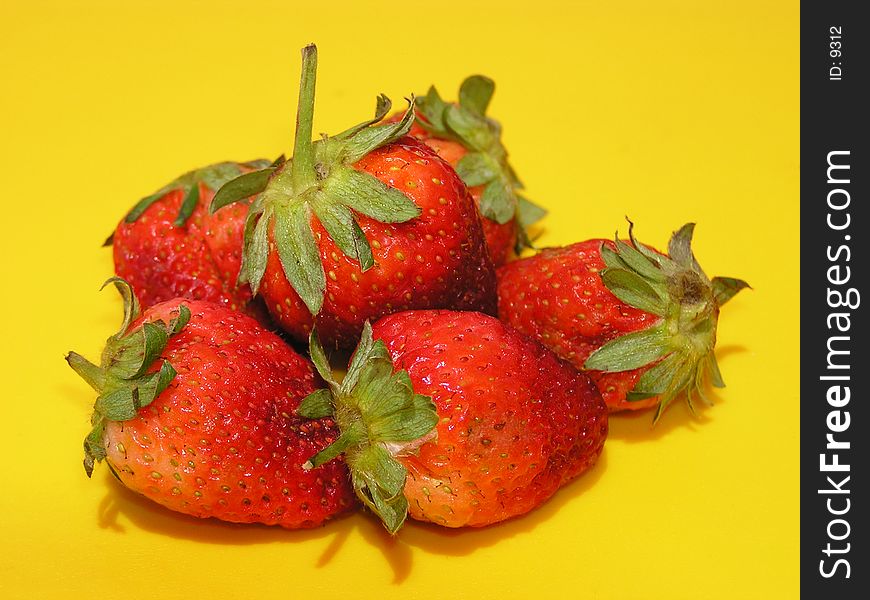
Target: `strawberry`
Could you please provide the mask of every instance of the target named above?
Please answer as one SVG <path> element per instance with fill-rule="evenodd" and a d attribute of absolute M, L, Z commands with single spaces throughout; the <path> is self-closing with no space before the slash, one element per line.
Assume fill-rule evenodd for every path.
<path fill-rule="evenodd" d="M 400 528 L 408 512 L 413 518 L 449 527 L 481 527 L 529 512 L 552 496 L 559 488 L 592 466 L 600 454 L 607 434 L 607 410 L 596 387 L 589 378 L 558 359 L 552 352 L 492 317 L 480 313 L 432 310 L 395 313 L 366 328 L 342 384 L 333 381 L 315 334 L 311 338 L 311 352 L 316 366 L 331 388 L 319 391 L 305 399 L 299 413 L 317 417 L 334 413 L 342 434 L 335 443 L 313 457 L 306 467 L 315 467 L 344 451 L 358 497 L 381 518 L 391 534 Z"/>
<path fill-rule="evenodd" d="M 247 219 L 241 280 L 249 283 L 253 291 L 262 295 L 273 317 L 292 337 L 304 341 L 316 322 L 323 342 L 334 347 L 353 347 L 366 320 L 405 309 L 434 307 L 479 310 L 496 314 L 495 275 L 486 247 L 480 220 L 466 187 L 452 168 L 423 143 L 406 136 L 413 119 L 413 102 L 399 123 L 379 124 L 390 108 L 389 100 L 380 96 L 374 118 L 337 135 L 311 142 L 317 48 L 310 46 L 304 49 L 294 157 L 291 161 L 244 175 L 226 184 L 214 198 L 213 211 L 240 198 L 259 193 Z"/>
<path fill-rule="evenodd" d="M 635 241 L 632 224 L 629 228 L 630 242 L 592 239 L 562 248 L 547 249 L 534 256 L 510 263 L 499 269 L 499 317 L 518 330 L 536 338 L 562 358 L 589 372 L 611 410 L 638 409 L 656 406 L 655 422 L 673 399 L 683 393 L 693 411 L 696 396 L 709 403 L 703 387 L 706 379 L 719 388 L 724 386 L 714 354 L 719 308 L 748 284 L 738 279 L 721 277 L 707 278 L 690 249 L 694 226 L 691 222 L 672 235 L 667 256 Z"/>
<path fill-rule="evenodd" d="M 153 306 L 138 317 L 139 307 L 130 285 L 119 277 L 110 279 L 124 297 L 124 320 L 120 331 L 108 339 L 98 367 L 72 351 L 66 357 L 70 366 L 98 392 L 91 421 L 93 427 L 85 442 L 85 470 L 90 477 L 96 462 L 104 460 L 123 485 L 173 510 L 200 518 L 213 517 L 230 522 L 275 524 L 292 529 L 315 526 L 355 505 L 344 462 L 334 460 L 313 471 L 300 468 L 307 457 L 332 443 L 339 434 L 332 419 L 307 420 L 294 414 L 301 399 L 316 390 L 316 377 L 309 363 L 249 316 L 209 302 L 175 299 Z"/>
<path fill-rule="evenodd" d="M 460 87 L 458 103 L 445 103 L 433 85 L 428 93 L 417 101 L 416 122 L 409 133 L 431 147 L 454 167 L 467 185 L 480 211 L 487 244 L 493 263 L 497 266 L 504 264 L 513 251 L 519 252 L 531 244 L 525 228 L 542 218 L 546 212 L 519 194 L 523 187 L 509 163 L 507 151 L 501 141 L 501 125 L 485 115 L 495 88 L 494 82 L 485 76 L 473 75 L 464 80 Z"/>
<path fill-rule="evenodd" d="M 141 302 L 147 306 L 178 297 L 216 302 L 236 309 L 244 309 L 252 299 L 248 286 L 237 287 L 236 282 L 241 264 L 242 241 L 247 204 L 239 203 L 217 215 L 209 214 L 208 207 L 216 191 L 226 182 L 246 172 L 268 166 L 269 162 L 260 160 L 247 163 L 220 163 L 189 172 L 137 203 L 119 224 L 105 244 L 113 244 L 115 273 L 132 284 Z"/>

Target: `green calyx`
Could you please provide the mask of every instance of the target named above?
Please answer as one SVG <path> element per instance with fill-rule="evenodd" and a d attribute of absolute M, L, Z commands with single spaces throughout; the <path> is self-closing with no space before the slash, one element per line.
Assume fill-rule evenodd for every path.
<path fill-rule="evenodd" d="M 102 287 L 112 283 L 122 296 L 124 304 L 124 318 L 120 330 L 108 339 L 102 354 L 101 364 L 97 366 L 75 352 L 69 352 L 65 358 L 68 363 L 98 394 L 91 419 L 92 429 L 84 441 L 84 466 L 87 476 L 91 476 L 95 463 L 105 458 L 106 452 L 103 443 L 103 434 L 107 421 L 125 421 L 134 418 L 140 409 L 150 404 L 174 379 L 176 372 L 170 363 L 164 360 L 155 372 L 150 368 L 163 351 L 169 339 L 180 331 L 190 319 L 190 310 L 185 306 L 180 304 L 177 316 L 169 324 L 159 321 L 145 323 L 140 327 L 130 331 L 131 324 L 139 315 L 139 305 L 129 283 L 116 276 L 106 281 Z"/>
<path fill-rule="evenodd" d="M 517 252 L 524 247 L 533 247 L 525 229 L 545 216 L 546 211 L 525 198 L 519 193 L 523 186 L 508 161 L 508 154 L 501 140 L 501 125 L 485 115 L 495 88 L 494 82 L 486 76 L 474 75 L 465 79 L 460 87 L 458 103 L 448 103 L 443 100 L 434 86 L 417 102 L 418 123 L 425 129 L 438 137 L 455 140 L 462 144 L 469 152 L 456 164 L 456 170 L 468 187 L 485 186 L 480 199 L 480 212 L 487 218 L 502 225 L 516 217 L 519 232 Z"/>
<path fill-rule="evenodd" d="M 297 412 L 308 419 L 333 416 L 341 431 L 339 439 L 308 460 L 303 467 L 307 469 L 315 468 L 343 453 L 352 478 L 353 487 L 360 500 L 380 517 L 387 530 L 392 534 L 396 533 L 405 521 L 409 504 L 403 492 L 407 470 L 396 457 L 416 452 L 423 443 L 434 439 L 438 416 L 431 398 L 414 392 L 408 373 L 403 370 L 395 372 L 387 348 L 381 340 L 373 341 L 371 325 L 366 321 L 360 341 L 344 379 L 339 383 L 334 379 L 326 356 L 314 331 L 310 338 L 310 353 L 317 370 L 329 387 L 313 393 L 304 399 Z"/>
<path fill-rule="evenodd" d="M 188 172 L 151 194 L 138 201 L 124 218 L 124 222 L 133 223 L 155 202 L 171 192 L 179 189 L 183 191 L 184 199 L 177 215 L 173 223 L 175 227 L 182 227 L 193 213 L 200 199 L 200 183 L 213 190 L 218 190 L 227 182 L 236 178 L 248 170 L 260 170 L 269 165 L 269 161 L 258 159 L 244 163 L 226 162 L 218 163 Z M 106 239 L 103 245 L 108 246 L 113 243 L 113 234 Z"/>
<path fill-rule="evenodd" d="M 717 277 L 708 279 L 692 253 L 691 246 L 694 224 L 686 224 L 671 237 L 666 257 L 637 242 L 633 235 L 633 224 L 629 221 L 630 244 L 617 238 L 615 251 L 602 244 L 601 255 L 607 267 L 601 271 L 602 281 L 613 294 L 628 305 L 660 317 L 656 324 L 646 329 L 624 335 L 609 342 L 590 355 L 584 365 L 585 369 L 609 372 L 621 372 L 652 365 L 641 377 L 627 397 L 630 402 L 655 397 L 660 399 L 653 422 L 659 419 L 663 411 L 677 396 L 684 394 L 690 407 L 694 412 L 694 397 L 700 397 L 705 403 L 711 404 L 704 391 L 707 380 L 717 387 L 725 387 L 714 354 L 719 308 L 739 291 L 750 286 L 740 279 Z"/>
<path fill-rule="evenodd" d="M 250 285 L 256 294 L 266 269 L 271 234 L 286 277 L 313 315 L 321 310 L 326 286 L 326 277 L 311 224 L 312 217 L 316 216 L 341 251 L 359 264 L 363 272 L 375 265 L 370 245 L 357 221 L 357 213 L 384 223 L 406 222 L 420 215 L 421 209 L 405 194 L 384 184 L 372 175 L 355 170 L 352 165 L 375 149 L 396 141 L 409 131 L 413 121 L 414 98 L 398 123 L 379 124 L 391 108 L 391 101 L 383 95 L 378 98 L 374 117 L 337 135 L 312 141 L 317 52 L 315 45 L 304 47 L 294 152 L 292 159 L 241 176 L 228 182 L 218 191 L 211 205 L 212 212 L 252 194 L 259 194 L 252 204 L 246 221 L 243 260 L 239 281 Z"/>

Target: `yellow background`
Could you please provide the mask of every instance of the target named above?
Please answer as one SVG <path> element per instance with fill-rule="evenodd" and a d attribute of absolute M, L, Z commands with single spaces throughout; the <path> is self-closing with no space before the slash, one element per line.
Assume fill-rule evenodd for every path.
<path fill-rule="evenodd" d="M 2 450 L 0 589 L 1 598 L 284 598 L 358 596 L 386 598 L 790 598 L 798 596 L 798 330 L 799 14 L 797 1 L 517 2 L 316 2 L 6 2 L 0 6 L 0 128 L 2 175 Z M 635 220 L 639 238 L 659 246 L 685 221 L 697 221 L 695 251 L 708 273 L 744 277 L 756 288 L 735 298 L 722 312 L 718 356 L 728 386 L 697 419 L 679 404 L 652 430 L 650 413 L 616 416 L 601 464 L 530 516 L 484 530 L 455 532 L 413 524 L 392 540 L 367 515 L 356 515 L 311 532 L 231 526 L 176 516 L 119 488 L 103 466 L 88 481 L 79 462 L 93 396 L 62 360 L 70 348 L 94 358 L 120 320 L 120 304 L 112 292 L 96 292 L 111 270 L 110 252 L 99 245 L 131 203 L 189 168 L 225 159 L 273 158 L 291 145 L 300 48 L 313 40 L 320 48 L 316 131 L 336 132 L 369 116 L 380 91 L 397 100 L 434 82 L 450 98 L 465 74 L 487 73 L 499 84 L 490 112 L 502 121 L 512 158 L 532 198 L 551 209 L 543 242 L 552 245 L 625 231 L 625 214 Z"/>

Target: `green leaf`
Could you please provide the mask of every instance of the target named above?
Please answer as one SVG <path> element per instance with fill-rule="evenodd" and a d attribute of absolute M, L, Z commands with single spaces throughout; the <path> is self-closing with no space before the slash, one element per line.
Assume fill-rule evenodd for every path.
<path fill-rule="evenodd" d="M 354 422 L 349 429 L 344 429 L 339 437 L 331 444 L 310 458 L 302 467 L 307 470 L 318 467 L 334 459 L 346 451 L 352 446 L 359 443 L 364 435 L 364 428 L 360 422 Z"/>
<path fill-rule="evenodd" d="M 713 403 L 704 390 L 706 382 L 705 378 L 709 372 L 708 365 L 698 364 L 695 369 L 692 383 L 687 389 L 687 400 L 690 395 L 696 395 L 700 397 L 703 403 L 707 406 L 713 406 Z"/>
<path fill-rule="evenodd" d="M 306 396 L 302 401 L 296 411 L 299 416 L 310 419 L 317 419 L 334 416 L 334 407 L 332 401 L 332 393 L 327 389 L 319 389 Z"/>
<path fill-rule="evenodd" d="M 350 461 L 353 485 L 357 495 L 367 507 L 380 517 L 385 527 L 391 534 L 395 534 L 406 520 L 408 509 L 408 503 L 403 491 L 407 473 L 406 468 L 394 458 L 381 445 L 374 445 L 361 452 Z"/>
<path fill-rule="evenodd" d="M 170 324 L 169 335 L 172 336 L 180 332 L 188 323 L 191 317 L 190 309 L 185 304 L 180 304 L 178 310 L 179 314 Z"/>
<path fill-rule="evenodd" d="M 325 195 L 333 201 L 342 203 L 360 213 L 383 223 L 396 223 L 405 222 L 420 215 L 423 210 L 402 192 L 383 183 L 372 175 L 354 170 L 348 167 L 338 167 L 323 183 L 322 189 Z"/>
<path fill-rule="evenodd" d="M 672 236 L 669 242 L 668 251 L 669 257 L 679 265 L 686 269 L 694 270 L 703 276 L 703 271 L 694 256 L 691 248 L 691 244 L 695 223 L 687 223 L 676 232 Z"/>
<path fill-rule="evenodd" d="M 372 254 L 369 244 L 362 231 L 356 222 L 352 213 L 345 205 L 330 201 L 323 192 L 317 192 L 314 196 L 311 204 L 315 214 L 334 242 L 345 255 L 360 262 L 361 270 L 366 271 L 374 265 Z"/>
<path fill-rule="evenodd" d="M 381 418 L 371 423 L 370 428 L 370 436 L 371 440 L 396 441 L 412 441 L 423 437 L 436 427 L 439 420 L 434 403 L 428 395 L 413 394 L 409 400 L 401 403 L 398 408 L 385 413 Z"/>
<path fill-rule="evenodd" d="M 409 442 L 422 437 L 427 434 L 437 425 L 438 419 L 434 404 L 430 397 L 414 394 L 406 372 L 400 371 L 394 374 L 392 363 L 387 358 L 368 362 L 352 392 L 360 411 L 365 417 L 370 442 Z M 377 340 L 376 345 L 383 343 Z"/>
<path fill-rule="evenodd" d="M 652 262 L 661 266 L 666 259 L 665 257 L 651 249 L 647 246 L 637 241 L 633 232 L 634 223 L 626 217 L 629 224 L 629 237 L 632 247 Z"/>
<path fill-rule="evenodd" d="M 431 86 L 426 95 L 418 100 L 417 109 L 422 118 L 417 119 L 418 123 L 426 130 L 436 134 L 444 135 L 448 133 L 444 119 L 444 113 L 448 106 L 442 99 L 434 86 Z"/>
<path fill-rule="evenodd" d="M 469 152 L 460 159 L 456 166 L 456 172 L 468 187 L 473 187 L 487 183 L 495 179 L 499 174 L 499 168 L 486 153 L 478 152 Z"/>
<path fill-rule="evenodd" d="M 381 121 L 391 109 L 392 103 L 390 99 L 384 94 L 380 94 L 376 100 L 376 108 L 373 118 L 352 127 L 336 135 L 330 136 L 331 140 L 343 140 L 352 137 L 360 131 Z"/>
<path fill-rule="evenodd" d="M 366 415 L 367 425 L 371 428 L 374 421 L 380 419 L 389 412 L 403 408 L 403 395 L 407 395 L 408 390 L 402 387 L 400 382 L 393 380 L 393 367 L 382 341 L 376 340 L 372 346 L 372 350 L 366 363 L 360 372 L 358 381 L 353 388 L 343 386 L 343 390 L 353 395 L 360 412 Z M 389 441 L 380 437 L 379 441 Z"/>
<path fill-rule="evenodd" d="M 209 210 L 212 214 L 224 206 L 240 201 L 262 192 L 267 186 L 277 167 L 268 167 L 257 171 L 252 171 L 241 175 L 229 181 L 219 189 L 212 200 Z"/>
<path fill-rule="evenodd" d="M 244 249 L 238 282 L 249 284 L 253 294 L 257 293 L 267 266 L 269 250 L 268 233 L 274 210 L 269 206 L 261 214 L 251 210 L 248 214 L 245 225 L 244 242 Z"/>
<path fill-rule="evenodd" d="M 122 278 L 116 276 L 108 279 L 102 284 L 100 290 L 104 289 L 108 284 L 112 283 L 122 298 L 124 315 L 121 327 L 111 339 L 118 339 L 126 333 L 134 319 L 138 317 L 140 313 L 140 307 L 131 285 L 127 281 Z"/>
<path fill-rule="evenodd" d="M 517 221 L 520 227 L 526 228 L 542 220 L 547 214 L 547 210 L 522 196 L 517 196 L 517 212 L 516 210 Z"/>
<path fill-rule="evenodd" d="M 318 314 L 322 306 L 326 285 L 326 279 L 318 247 L 311 228 L 311 213 L 308 203 L 297 203 L 275 211 L 275 224 L 273 233 L 277 250 L 285 275 L 291 285 L 306 305 L 312 315 Z"/>
<path fill-rule="evenodd" d="M 334 379 L 332 370 L 327 356 L 320 342 L 318 333 L 316 327 L 312 329 L 309 338 L 309 353 L 312 361 L 317 371 L 321 378 L 332 386 L 338 385 Z"/>
<path fill-rule="evenodd" d="M 366 364 L 374 358 L 378 357 L 389 358 L 385 348 L 382 343 L 378 348 L 375 348 L 372 328 L 370 322 L 366 321 L 363 326 L 359 342 L 355 351 L 352 356 L 351 361 L 346 374 L 342 382 L 342 388 L 348 390 L 354 389 Z"/>
<path fill-rule="evenodd" d="M 654 362 L 673 351 L 668 344 L 670 337 L 662 324 L 649 328 L 621 336 L 607 343 L 591 354 L 584 364 L 584 369 L 608 372 L 620 372 L 636 369 Z"/>
<path fill-rule="evenodd" d="M 445 122 L 450 131 L 459 137 L 465 146 L 472 150 L 491 152 L 498 143 L 497 139 L 487 125 L 487 121 L 474 113 L 457 105 L 448 105 L 444 113 Z"/>
<path fill-rule="evenodd" d="M 642 277 L 653 282 L 661 283 L 667 281 L 667 275 L 658 267 L 658 263 L 651 262 L 646 256 L 636 249 L 621 240 L 617 239 L 615 242 L 619 256 L 631 269 L 635 271 Z"/>
<path fill-rule="evenodd" d="M 164 360 L 159 371 L 142 377 L 137 383 L 134 393 L 137 408 L 148 406 L 152 402 L 169 386 L 177 374 L 176 370 L 172 366 L 169 362 Z"/>
<path fill-rule="evenodd" d="M 722 306 L 740 291 L 747 288 L 751 289 L 751 286 L 746 282 L 740 279 L 725 277 L 714 277 L 711 282 L 715 299 L 718 305 Z"/>
<path fill-rule="evenodd" d="M 717 360 L 714 353 L 710 352 L 707 356 L 707 365 L 712 385 L 718 388 L 722 388 L 726 387 L 719 368 Z"/>
<path fill-rule="evenodd" d="M 104 387 L 106 382 L 104 370 L 98 366 L 92 363 L 77 353 L 70 351 L 65 358 L 70 367 L 92 387 L 95 391 L 100 392 Z"/>
<path fill-rule="evenodd" d="M 409 101 L 409 105 L 401 119 L 397 122 L 374 126 L 368 126 L 355 133 L 344 142 L 342 157 L 344 163 L 351 164 L 356 162 L 374 150 L 397 140 L 408 133 L 414 121 L 415 100 L 413 96 Z"/>
<path fill-rule="evenodd" d="M 155 202 L 171 191 L 170 189 L 166 189 L 164 188 L 155 193 L 145 197 L 138 201 L 134 206 L 127 214 L 124 219 L 125 223 L 130 223 L 134 222 Z"/>
<path fill-rule="evenodd" d="M 84 440 L 84 447 L 85 457 L 83 463 L 87 476 L 91 478 L 95 463 L 101 461 L 107 456 L 103 442 L 103 436 L 105 428 L 104 420 L 101 418 L 96 418 L 91 430 Z"/>
<path fill-rule="evenodd" d="M 487 77 L 480 75 L 474 75 L 465 79 L 460 86 L 459 95 L 459 105 L 482 117 L 484 116 L 493 95 L 495 87 L 494 81 Z"/>
<path fill-rule="evenodd" d="M 485 188 L 481 195 L 479 207 L 482 215 L 500 224 L 506 223 L 512 219 L 516 212 L 516 198 L 512 192 L 504 183 L 501 179 L 497 179 L 490 182 Z"/>
<path fill-rule="evenodd" d="M 618 253 L 610 248 L 606 243 L 601 243 L 599 252 L 601 257 L 607 268 L 612 269 L 620 269 L 630 271 L 631 269 L 629 265 L 624 261 Z"/>
<path fill-rule="evenodd" d="M 179 227 L 183 226 L 192 214 L 196 208 L 200 198 L 200 193 L 199 184 L 195 182 L 187 190 L 178 214 L 173 222 L 174 226 Z"/>
<path fill-rule="evenodd" d="M 628 398 L 631 401 L 640 400 L 664 394 L 668 387 L 669 383 L 683 356 L 676 352 L 667 356 L 642 374 L 639 380 L 637 381 Z"/>
<path fill-rule="evenodd" d="M 630 306 L 660 316 L 665 316 L 667 309 L 667 298 L 665 294 L 661 294 L 637 273 L 622 269 L 607 268 L 600 273 L 601 278 L 606 287 L 618 298 Z"/>
<path fill-rule="evenodd" d="M 166 324 L 161 321 L 155 323 L 145 322 L 141 329 L 144 336 L 144 357 L 141 365 L 133 377 L 137 377 L 143 375 L 150 367 L 153 362 L 163 351 L 169 339 L 169 335 Z"/>
<path fill-rule="evenodd" d="M 517 238 L 514 247 L 515 254 L 519 256 L 525 248 L 535 248 L 533 241 L 530 237 L 526 229 L 522 227 L 516 227 Z"/>
<path fill-rule="evenodd" d="M 132 419 L 137 415 L 138 409 L 134 401 L 133 388 L 129 386 L 121 386 L 98 396 L 94 406 L 95 411 L 106 419 L 112 421 L 126 421 Z"/>
<path fill-rule="evenodd" d="M 692 364 L 683 362 L 672 372 L 672 376 L 665 391 L 660 397 L 660 401 L 658 405 L 652 423 L 656 423 L 665 409 L 682 393 L 688 390 L 693 381 Z M 695 407 L 690 407 L 693 411 Z"/>
<path fill-rule="evenodd" d="M 238 176 L 242 173 L 242 166 L 251 169 L 261 169 L 269 166 L 269 162 L 262 159 L 257 159 L 243 163 L 225 162 L 210 165 L 197 171 L 196 178 L 203 183 L 212 191 L 216 191 L 226 183 Z"/>
<path fill-rule="evenodd" d="M 360 265 L 362 271 L 366 271 L 374 266 L 375 262 L 369 242 L 357 221 L 354 219 L 352 223 L 354 236 L 354 241 L 356 252 Z"/>

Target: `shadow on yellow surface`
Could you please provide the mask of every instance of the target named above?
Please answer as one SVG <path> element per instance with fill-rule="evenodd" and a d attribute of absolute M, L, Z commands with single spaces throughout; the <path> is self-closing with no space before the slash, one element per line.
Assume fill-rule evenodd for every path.
<path fill-rule="evenodd" d="M 132 526 L 172 538 L 182 538 L 210 544 L 229 544 L 238 545 L 284 543 L 294 544 L 332 536 L 331 540 L 312 566 L 319 568 L 327 566 L 342 550 L 350 536 L 355 533 L 380 552 L 393 571 L 393 584 L 401 584 L 411 573 L 415 555 L 420 553 L 455 556 L 464 556 L 512 537 L 529 532 L 558 513 L 563 506 L 580 496 L 598 481 L 606 469 L 607 455 L 606 450 L 592 469 L 562 489 L 540 508 L 524 516 L 485 528 L 450 529 L 409 520 L 398 535 L 391 537 L 373 516 L 360 512 L 339 518 L 322 527 L 309 530 L 288 531 L 279 527 L 231 524 L 212 519 L 198 519 L 168 510 L 119 484 L 106 470 L 108 492 L 99 505 L 97 511 L 98 526 L 124 535 L 126 527 L 119 515 L 130 521 Z"/>

